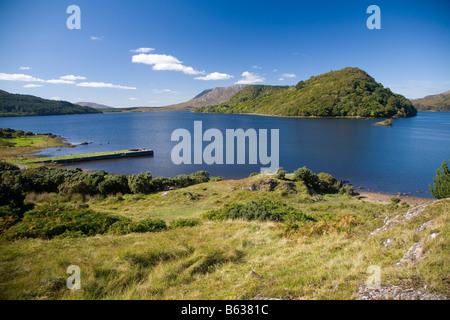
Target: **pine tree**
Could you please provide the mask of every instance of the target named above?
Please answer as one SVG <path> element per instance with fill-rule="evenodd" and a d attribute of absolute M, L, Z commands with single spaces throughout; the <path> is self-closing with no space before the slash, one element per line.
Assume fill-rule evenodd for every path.
<path fill-rule="evenodd" d="M 435 198 L 440 199 L 446 198 L 450 197 L 450 171 L 446 160 L 444 160 L 441 166 L 436 172 L 436 177 L 433 178 L 433 186 L 429 184 L 429 188 L 431 192 L 431 193 Z"/>

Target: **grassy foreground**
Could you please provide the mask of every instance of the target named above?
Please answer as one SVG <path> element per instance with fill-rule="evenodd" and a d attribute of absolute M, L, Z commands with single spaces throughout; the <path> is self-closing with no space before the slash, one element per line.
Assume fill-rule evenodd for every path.
<path fill-rule="evenodd" d="M 283 180 L 258 175 L 244 180 L 210 182 L 147 195 L 137 194 L 83 197 L 75 195 L 67 197 L 57 194 L 27 194 L 27 200 L 37 205 L 73 203 L 97 212 L 126 218 L 136 222 L 151 218 L 164 220 L 170 226 L 164 231 L 148 233 L 113 234 L 48 240 L 34 239 L 0 240 L 0 299 L 251 299 L 256 296 L 289 299 L 356 299 L 359 286 L 364 285 L 369 275 L 365 272 L 370 265 L 381 267 L 381 280 L 383 285 L 399 285 L 406 288 L 428 286 L 428 290 L 449 296 L 449 226 L 450 200 L 430 201 L 421 214 L 373 235 L 369 233 L 383 226 L 385 219 L 412 209 L 406 204 L 378 204 L 362 201 L 355 197 L 337 194 L 311 194 L 301 181 L 292 181 L 289 175 Z M 206 213 L 238 203 L 267 201 L 281 201 L 290 207 L 311 217 L 314 221 L 299 222 L 249 221 L 242 219 L 211 220 Z M 71 265 L 78 265 L 81 271 L 81 290 L 68 290 L 66 286 L 67 268 Z M 409 248 L 420 241 L 424 242 L 422 250 L 423 258 L 396 266 Z M 175 222 L 181 218 L 196 218 L 202 223 L 192 227 L 176 227 Z M 438 234 L 431 241 L 425 241 L 432 234 Z"/>

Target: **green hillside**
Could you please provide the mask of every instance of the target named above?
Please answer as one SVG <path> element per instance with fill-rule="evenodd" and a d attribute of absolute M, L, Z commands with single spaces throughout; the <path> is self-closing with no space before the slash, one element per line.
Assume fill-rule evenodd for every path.
<path fill-rule="evenodd" d="M 385 88 L 362 70 L 357 68 L 345 68 L 338 71 L 333 71 L 299 82 L 295 87 L 265 86 L 251 86 L 244 89 L 235 95 L 225 104 L 198 109 L 197 112 L 236 113 L 248 113 L 284 116 L 315 117 L 411 117 L 416 115 L 417 111 L 409 100 L 402 96 L 391 92 L 389 88 Z"/>
<path fill-rule="evenodd" d="M 443 93 L 434 95 L 430 95 L 423 98 L 414 100 L 412 101 L 415 108 L 420 111 L 450 111 L 450 91 L 448 91 Z"/>
<path fill-rule="evenodd" d="M 66 101 L 57 101 L 44 99 L 29 95 L 12 94 L 2 90 L 0 90 L 0 117 L 17 116 L 30 116 L 53 115 L 74 114 L 97 113 L 101 112 L 89 107 L 76 105 Z"/>

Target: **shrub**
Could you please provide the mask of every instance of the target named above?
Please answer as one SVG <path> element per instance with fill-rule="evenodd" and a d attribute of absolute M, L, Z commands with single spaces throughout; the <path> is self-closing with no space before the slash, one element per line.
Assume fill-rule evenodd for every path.
<path fill-rule="evenodd" d="M 155 232 L 161 231 L 167 229 L 166 223 L 163 220 L 159 219 L 148 219 L 133 223 L 132 222 L 129 226 L 129 231 L 132 232 L 138 233 Z"/>
<path fill-rule="evenodd" d="M 316 187 L 318 183 L 318 176 L 315 174 L 310 170 L 304 166 L 304 167 L 297 169 L 294 173 L 294 180 L 300 181 L 304 181 L 306 185 L 312 188 Z"/>
<path fill-rule="evenodd" d="M 118 221 L 117 221 L 110 226 L 109 225 L 108 232 L 109 233 L 110 233 L 118 235 L 122 235 L 126 234 L 131 233 L 130 228 L 131 221 L 128 219 L 122 219 Z"/>
<path fill-rule="evenodd" d="M 276 173 L 275 178 L 280 180 L 284 180 L 287 173 L 284 169 L 285 168 L 282 167 L 278 168 L 278 169 Z"/>
<path fill-rule="evenodd" d="M 88 209 L 82 209 L 68 205 L 53 205 L 42 205 L 25 213 L 22 220 L 4 232 L 5 237 L 10 239 L 19 238 L 39 238 L 48 239 L 65 234 L 68 235 L 73 234 L 91 236 L 98 234 L 103 234 L 107 232 L 110 226 L 122 219 L 108 214 L 98 213 Z"/>
<path fill-rule="evenodd" d="M 16 194 L 31 192 L 40 193 L 49 193 L 58 192 L 66 196 L 78 194 L 83 196 L 106 195 L 134 193 L 148 193 L 184 187 L 209 181 L 209 173 L 205 171 L 201 171 L 188 175 L 182 175 L 172 178 L 161 177 L 153 179 L 151 173 L 142 173 L 130 176 L 110 174 L 102 170 L 92 173 L 83 172 L 81 169 L 59 169 L 43 167 L 21 170 L 15 166 L 0 160 L 0 183 Z"/>
<path fill-rule="evenodd" d="M 172 229 L 177 228 L 192 227 L 197 226 L 202 224 L 200 220 L 194 218 L 186 219 L 180 218 L 182 219 L 173 220 L 175 221 L 171 222 L 169 228 Z"/>
<path fill-rule="evenodd" d="M 133 193 L 135 194 L 140 193 L 144 193 L 144 194 L 152 192 L 152 175 L 149 173 L 141 173 L 139 174 L 130 176 L 128 180 L 129 190 Z"/>
<path fill-rule="evenodd" d="M 345 194 L 343 195 L 354 196 L 359 194 L 355 191 L 355 190 L 353 186 L 347 185 L 343 186 L 339 189 L 339 194 Z"/>
<path fill-rule="evenodd" d="M 206 171 L 198 171 L 198 172 L 190 174 L 189 176 L 193 181 L 192 185 L 193 184 L 197 184 L 204 183 L 209 181 L 209 173 Z"/>
<path fill-rule="evenodd" d="M 336 180 L 333 176 L 327 173 L 326 173 L 323 172 L 318 174 L 318 182 L 321 190 L 326 191 L 331 191 L 331 189 L 333 189 L 337 181 Z"/>
<path fill-rule="evenodd" d="M 59 191 L 64 194 L 72 194 L 91 195 L 100 194 L 99 185 L 103 182 L 108 174 L 105 171 L 101 170 L 93 173 L 89 173 L 83 172 L 75 174 L 71 176 L 63 183 L 58 187 Z"/>
<path fill-rule="evenodd" d="M 15 165 L 9 163 L 5 161 L 0 160 L 0 172 L 4 171 L 8 171 L 13 170 L 18 171 L 21 169 Z"/>
<path fill-rule="evenodd" d="M 98 191 L 104 195 L 112 195 L 121 193 L 122 194 L 126 194 L 130 192 L 130 189 L 128 184 L 128 180 L 127 176 L 123 175 L 112 175 L 110 174 L 105 177 L 105 180 L 101 182 L 98 186 Z"/>
<path fill-rule="evenodd" d="M 166 224 L 163 220 L 157 219 L 148 219 L 137 222 L 133 222 L 129 219 L 108 214 L 95 212 L 82 206 L 74 205 L 60 205 L 49 204 L 45 205 L 41 205 L 25 213 L 22 219 L 13 225 L 7 220 L 0 219 L 0 227 L 4 229 L 3 238 L 10 240 L 20 238 L 34 238 L 51 239 L 57 237 L 61 238 L 87 236 L 109 233 L 122 235 L 134 232 L 140 233 L 161 231 L 167 228 Z"/>
<path fill-rule="evenodd" d="M 262 201 L 258 202 L 253 201 L 245 204 L 230 204 L 221 209 L 210 211 L 204 214 L 203 218 L 210 220 L 241 219 L 249 221 L 257 220 L 258 221 L 275 221 L 279 222 L 289 220 L 300 221 L 315 220 L 302 212 L 298 211 L 282 202 L 278 201 L 274 202 L 267 200 Z"/>
<path fill-rule="evenodd" d="M 396 196 L 392 196 L 394 197 L 391 197 L 391 202 L 396 205 L 397 205 L 401 202 L 401 198 Z"/>

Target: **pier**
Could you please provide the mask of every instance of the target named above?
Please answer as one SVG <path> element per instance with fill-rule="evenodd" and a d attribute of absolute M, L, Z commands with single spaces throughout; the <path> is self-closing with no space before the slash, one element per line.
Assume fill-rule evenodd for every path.
<path fill-rule="evenodd" d="M 101 153 L 81 155 L 66 156 L 49 158 L 40 159 L 36 159 L 33 163 L 47 163 L 62 164 L 82 162 L 96 161 L 134 157 L 153 156 L 154 154 L 153 150 L 143 149 L 129 149 L 131 150 L 118 151 Z"/>

